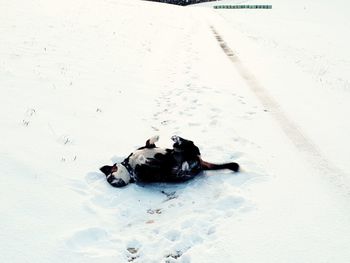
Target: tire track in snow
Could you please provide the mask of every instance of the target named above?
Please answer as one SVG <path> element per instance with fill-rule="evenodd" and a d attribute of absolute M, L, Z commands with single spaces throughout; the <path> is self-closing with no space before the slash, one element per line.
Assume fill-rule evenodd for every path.
<path fill-rule="evenodd" d="M 298 150 L 306 155 L 314 168 L 327 175 L 332 175 L 329 177 L 338 187 L 346 187 L 345 182 L 346 174 L 327 160 L 316 145 L 312 141 L 312 140 L 305 135 L 295 122 L 288 118 L 279 105 L 259 82 L 254 75 L 243 63 L 228 45 L 223 38 L 215 28 L 211 24 L 210 28 L 223 51 L 235 66 L 238 72 L 262 104 L 271 114 L 278 123 L 286 135 Z"/>

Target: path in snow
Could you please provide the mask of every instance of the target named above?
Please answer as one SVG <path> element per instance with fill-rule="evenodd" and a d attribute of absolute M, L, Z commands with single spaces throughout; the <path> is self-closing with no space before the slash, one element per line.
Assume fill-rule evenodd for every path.
<path fill-rule="evenodd" d="M 346 186 L 342 181 L 346 175 L 332 163 L 324 157 L 318 148 L 306 134 L 301 129 L 298 125 L 285 114 L 278 103 L 259 82 L 251 71 L 243 63 L 237 55 L 228 45 L 220 34 L 215 28 L 214 26 L 210 26 L 213 33 L 225 54 L 235 66 L 241 77 L 246 81 L 247 85 L 255 94 L 265 108 L 278 123 L 286 135 L 300 152 L 306 155 L 306 158 L 310 160 L 312 167 L 325 175 L 332 175 L 333 180 L 337 183 L 337 185 L 344 188 Z"/>

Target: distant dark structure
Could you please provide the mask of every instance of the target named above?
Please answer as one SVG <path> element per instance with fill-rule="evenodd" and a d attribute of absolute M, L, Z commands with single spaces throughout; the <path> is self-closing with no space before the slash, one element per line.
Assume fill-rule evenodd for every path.
<path fill-rule="evenodd" d="M 217 0 L 145 0 L 148 1 L 159 2 L 171 4 L 184 6 L 194 4 L 205 2 L 219 1 Z"/>
<path fill-rule="evenodd" d="M 272 9 L 272 5 L 214 5 L 214 9 Z"/>

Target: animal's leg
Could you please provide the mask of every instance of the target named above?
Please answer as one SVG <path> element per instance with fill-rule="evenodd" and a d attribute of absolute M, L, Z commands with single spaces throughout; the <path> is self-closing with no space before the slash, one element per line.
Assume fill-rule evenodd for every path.
<path fill-rule="evenodd" d="M 189 141 L 187 140 L 182 138 L 176 135 L 175 135 L 171 137 L 172 140 L 179 145 L 180 145 L 184 142 Z"/>
<path fill-rule="evenodd" d="M 215 164 L 204 161 L 201 159 L 200 158 L 201 165 L 203 170 L 214 170 L 227 169 L 231 170 L 235 172 L 238 172 L 239 170 L 239 164 L 234 162 L 227 163 L 221 164 Z"/>
<path fill-rule="evenodd" d="M 146 143 L 145 148 L 154 148 L 156 147 L 155 143 L 159 140 L 159 136 L 157 135 L 155 136 L 154 136 L 147 140 Z"/>
<path fill-rule="evenodd" d="M 198 147 L 192 141 L 184 139 L 176 135 L 175 135 L 170 138 L 174 141 L 173 148 L 177 153 L 181 153 L 182 158 L 183 158 L 186 160 L 192 160 L 200 156 L 200 152 Z"/>

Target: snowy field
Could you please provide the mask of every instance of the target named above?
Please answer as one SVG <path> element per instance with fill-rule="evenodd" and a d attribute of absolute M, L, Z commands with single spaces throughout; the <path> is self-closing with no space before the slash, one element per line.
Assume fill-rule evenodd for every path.
<path fill-rule="evenodd" d="M 347 14 L 350 4 L 345 1 L 306 0 L 302 1 L 222 1 L 223 3 L 272 4 L 272 10 L 218 10 L 211 8 L 216 2 L 184 7 L 134 0 L 20 1 L 0 0 L 0 262 L 69 262 L 100 263 L 119 262 L 170 263 L 317 262 L 350 263 L 350 139 L 350 82 L 349 19 Z M 194 140 L 200 148 L 203 158 L 214 162 L 233 161 L 240 163 L 242 171 L 236 174 L 228 172 L 209 172 L 185 184 L 130 185 L 120 189 L 112 188 L 97 169 L 102 165 L 120 161 L 154 134 L 159 134 L 161 139 L 158 145 L 171 146 L 170 137 L 175 134 Z"/>

